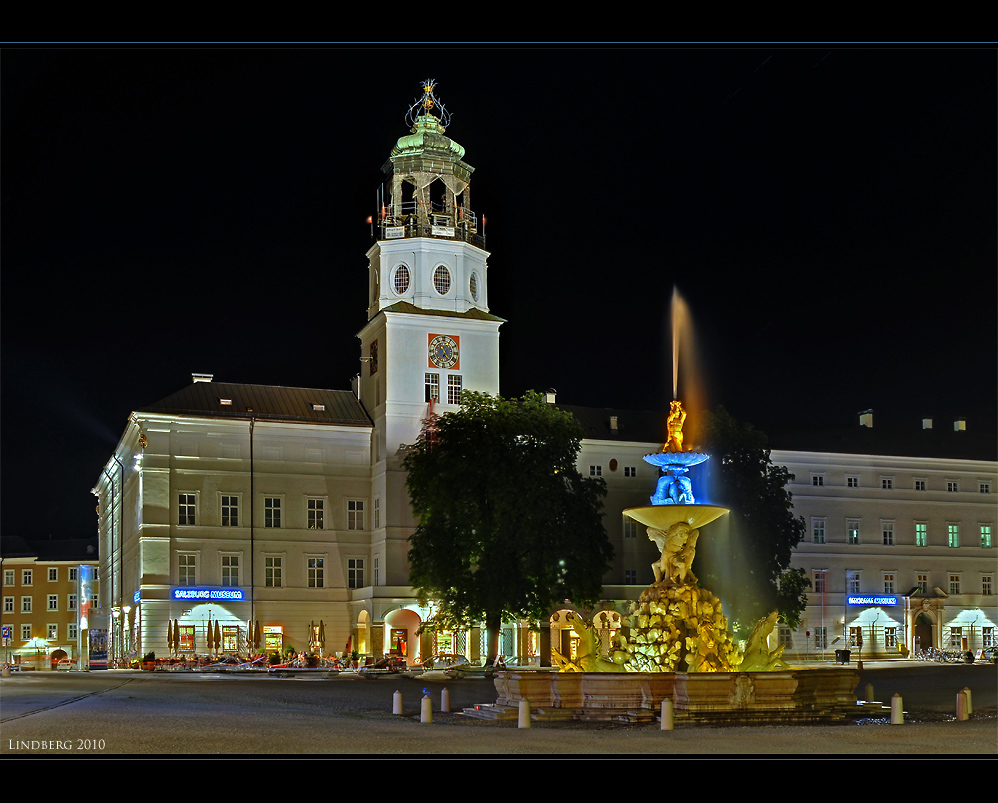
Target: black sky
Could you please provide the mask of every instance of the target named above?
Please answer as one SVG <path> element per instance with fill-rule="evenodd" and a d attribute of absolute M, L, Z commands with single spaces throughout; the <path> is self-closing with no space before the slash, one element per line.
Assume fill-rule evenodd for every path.
<path fill-rule="evenodd" d="M 994 49 L 937 47 L 451 47 L 5 48 L 2 63 L 2 532 L 35 537 L 90 536 L 97 530 L 90 488 L 125 428 L 129 412 L 179 390 L 197 370 L 223 381 L 346 389 L 359 367 L 356 334 L 365 322 L 368 225 L 385 162 L 424 79 L 434 77 L 453 120 L 448 130 L 473 166 L 471 206 L 486 218 L 491 311 L 501 316 L 501 390 L 506 396 L 554 386 L 563 403 L 659 410 L 671 395 L 669 299 L 676 284 L 693 312 L 705 405 L 723 404 L 737 416 L 852 423 L 858 410 L 874 408 L 881 422 L 965 415 L 973 426 L 993 431 L 998 403 L 996 305 L 996 55 Z"/>

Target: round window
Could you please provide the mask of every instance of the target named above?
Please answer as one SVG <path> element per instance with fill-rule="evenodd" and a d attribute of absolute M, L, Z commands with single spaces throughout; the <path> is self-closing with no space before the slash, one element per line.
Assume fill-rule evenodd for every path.
<path fill-rule="evenodd" d="M 393 282 L 394 289 L 397 294 L 401 295 L 407 292 L 410 284 L 410 273 L 407 265 L 399 265 L 395 271 Z"/>
<path fill-rule="evenodd" d="M 449 292 L 451 284 L 451 278 L 449 270 L 444 266 L 441 265 L 436 268 L 433 275 L 433 282 L 435 290 L 441 295 L 445 295 Z"/>
<path fill-rule="evenodd" d="M 473 299 L 476 303 L 479 299 L 478 278 L 477 273 L 473 272 L 470 278 L 470 292 Z"/>

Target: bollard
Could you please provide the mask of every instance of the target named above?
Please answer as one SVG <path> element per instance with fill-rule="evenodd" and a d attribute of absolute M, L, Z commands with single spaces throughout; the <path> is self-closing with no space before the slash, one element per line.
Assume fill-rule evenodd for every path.
<path fill-rule="evenodd" d="M 969 700 L 965 690 L 961 690 L 957 695 L 956 708 L 956 717 L 957 721 L 966 721 L 969 717 Z"/>
<path fill-rule="evenodd" d="M 528 699 L 521 699 L 519 703 L 518 716 L 518 728 L 531 728 L 530 705 Z"/>
<path fill-rule="evenodd" d="M 392 713 L 395 715 L 402 715 L 403 711 L 402 696 L 400 691 L 396 690 L 393 697 L 393 709 Z"/>
<path fill-rule="evenodd" d="M 441 692 L 441 704 L 440 708 L 441 712 L 450 712 L 449 694 L 449 690 L 447 688 L 443 688 Z"/>
<path fill-rule="evenodd" d="M 903 724 L 904 720 L 903 711 L 902 699 L 899 694 L 895 694 L 892 698 L 891 703 L 891 724 Z"/>
<path fill-rule="evenodd" d="M 673 730 L 673 721 L 674 705 L 672 700 L 666 697 L 661 704 L 661 730 L 665 731 L 668 730 Z"/>
<path fill-rule="evenodd" d="M 872 684 L 868 683 L 865 688 L 865 695 L 866 693 L 865 700 L 868 701 L 874 701 L 874 692 Z"/>
<path fill-rule="evenodd" d="M 7 678 L 11 677 L 11 672 L 10 667 L 6 664 L 4 664 L 1 671 L 0 669 L 0 674 L 3 678 Z"/>
<path fill-rule="evenodd" d="M 430 697 L 427 693 L 421 700 L 421 723 L 432 723 L 432 702 Z"/>
<path fill-rule="evenodd" d="M 972 695 L 971 691 L 969 687 L 965 687 L 962 691 L 966 696 L 966 708 L 968 717 L 973 715 L 972 704 Z"/>

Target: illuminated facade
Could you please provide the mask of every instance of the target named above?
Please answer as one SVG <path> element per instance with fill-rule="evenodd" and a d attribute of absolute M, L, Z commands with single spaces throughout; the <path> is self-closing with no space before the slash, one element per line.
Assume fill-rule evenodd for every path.
<path fill-rule="evenodd" d="M 3 607 L 1 612 L 3 662 L 39 669 L 52 667 L 59 661 L 68 660 L 78 667 L 80 658 L 86 654 L 85 643 L 88 611 L 96 599 L 97 589 L 86 582 L 85 574 L 98 566 L 97 539 L 28 540 L 6 535 L 2 542 Z"/>

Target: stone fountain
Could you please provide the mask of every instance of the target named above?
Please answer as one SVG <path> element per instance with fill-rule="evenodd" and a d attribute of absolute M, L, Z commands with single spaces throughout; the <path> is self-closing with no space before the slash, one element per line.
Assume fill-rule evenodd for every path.
<path fill-rule="evenodd" d="M 579 636 L 579 646 L 573 659 L 554 653 L 559 673 L 514 670 L 497 673 L 495 682 L 499 698 L 494 706 L 477 707 L 475 715 L 515 716 L 521 700 L 528 700 L 534 719 L 653 720 L 664 699 L 672 700 L 677 721 L 768 722 L 818 722 L 843 720 L 858 709 L 854 693 L 859 675 L 850 669 L 792 669 L 782 658 L 783 647 L 771 651 L 768 642 L 779 618 L 776 612 L 758 621 L 743 648 L 734 642 L 719 598 L 700 585 L 692 569 L 696 546 L 702 528 L 729 512 L 727 508 L 696 503 L 688 470 L 710 456 L 683 448 L 683 425 L 687 416 L 679 400 L 672 401 L 668 421 L 668 439 L 661 451 L 643 457 L 662 471 L 650 505 L 624 510 L 624 514 L 647 527 L 648 537 L 658 546 L 662 556 L 652 564 L 655 580 L 630 606 L 608 649 L 604 649 L 596 627 L 577 613 L 568 613 L 568 623 Z"/>

